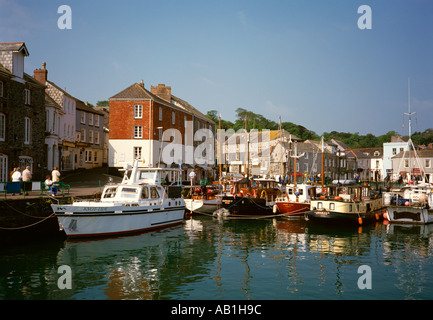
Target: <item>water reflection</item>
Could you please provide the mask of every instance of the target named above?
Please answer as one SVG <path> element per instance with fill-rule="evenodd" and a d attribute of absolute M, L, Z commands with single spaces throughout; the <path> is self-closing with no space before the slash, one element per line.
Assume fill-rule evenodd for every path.
<path fill-rule="evenodd" d="M 0 258 L 0 299 L 133 299 L 155 300 L 168 299 L 354 299 L 433 299 L 432 240 L 433 226 L 402 226 L 378 224 L 362 228 L 338 227 L 331 228 L 308 224 L 302 220 L 267 219 L 263 220 L 221 220 L 210 217 L 194 216 L 181 226 L 133 236 L 87 241 L 67 241 L 33 244 L 2 248 Z M 356 284 L 359 277 L 357 270 L 360 265 L 371 266 L 373 274 L 373 289 L 368 291 L 359 289 Z M 60 276 L 57 268 L 62 265 L 70 265 L 72 272 L 72 289 L 60 290 L 57 284 Z"/>

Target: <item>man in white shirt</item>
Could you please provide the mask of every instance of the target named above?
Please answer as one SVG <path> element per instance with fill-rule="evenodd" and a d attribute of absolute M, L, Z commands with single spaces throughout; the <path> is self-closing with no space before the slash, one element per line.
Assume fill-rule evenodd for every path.
<path fill-rule="evenodd" d="M 195 185 L 194 184 L 195 178 L 196 178 L 196 174 L 194 170 L 194 169 L 190 172 L 189 177 L 191 182 L 191 186 Z"/>

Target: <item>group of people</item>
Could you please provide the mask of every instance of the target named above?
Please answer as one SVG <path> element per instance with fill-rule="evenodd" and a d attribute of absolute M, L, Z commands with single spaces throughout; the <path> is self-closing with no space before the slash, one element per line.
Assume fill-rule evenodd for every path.
<path fill-rule="evenodd" d="M 19 167 L 14 168 L 10 175 L 12 182 L 20 182 L 21 184 L 20 191 L 21 189 L 20 196 L 24 191 L 27 196 L 29 191 L 31 191 L 31 187 L 32 175 L 30 166 L 26 166 L 26 167 L 21 174 Z M 55 196 L 57 193 L 57 189 L 55 183 L 60 181 L 60 171 L 55 166 L 51 174 L 46 176 L 45 186 L 49 188 L 51 196 Z"/>

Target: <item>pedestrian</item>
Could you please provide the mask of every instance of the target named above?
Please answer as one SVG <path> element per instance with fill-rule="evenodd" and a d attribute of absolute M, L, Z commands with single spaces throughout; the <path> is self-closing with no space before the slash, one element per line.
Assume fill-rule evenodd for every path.
<path fill-rule="evenodd" d="M 193 168 L 189 175 L 190 180 L 191 182 L 191 186 L 193 186 L 196 176 L 196 174 L 194 170 Z"/>
<path fill-rule="evenodd" d="M 57 165 L 52 172 L 52 179 L 53 183 L 59 182 L 60 180 L 60 175 L 61 175 L 59 171 Z"/>
<path fill-rule="evenodd" d="M 30 170 L 30 166 L 26 166 L 26 168 L 27 169 L 23 170 L 22 177 L 22 188 L 26 195 L 28 195 L 28 191 L 31 191 L 31 185 L 30 181 L 32 180 L 32 175 Z"/>
<path fill-rule="evenodd" d="M 20 172 L 18 167 L 16 168 L 15 168 L 13 173 L 11 177 L 12 178 L 12 182 L 21 182 L 22 178 L 21 172 Z M 22 194 L 21 192 L 20 195 Z M 13 195 L 15 195 L 14 193 Z"/>

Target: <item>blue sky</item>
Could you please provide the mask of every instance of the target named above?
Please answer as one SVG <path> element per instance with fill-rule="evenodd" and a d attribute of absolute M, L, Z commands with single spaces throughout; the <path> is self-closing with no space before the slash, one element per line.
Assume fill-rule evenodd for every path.
<path fill-rule="evenodd" d="M 0 42 L 25 42 L 30 53 L 26 60 L 25 71 L 32 75 L 35 68 L 40 68 L 44 60 L 47 64 L 48 78 L 81 100 L 95 104 L 99 100 L 106 100 L 133 83 L 143 80 L 146 88 L 161 83 L 171 86 L 173 94 L 189 102 L 204 113 L 210 110 L 217 110 L 225 120 L 235 121 L 236 108 L 241 107 L 263 115 L 275 121 L 281 116 L 282 120 L 302 125 L 318 134 L 335 131 L 380 135 L 392 130 L 407 135 L 408 125 L 403 113 L 408 111 L 408 77 L 411 83 L 411 107 L 416 113 L 413 117 L 413 131 L 422 131 L 433 126 L 433 0 L 395 0 L 391 1 L 351 0 L 224 0 L 106 1 L 52 0 L 28 1 L 0 0 Z M 65 4 L 72 8 L 72 30 L 61 30 L 57 27 L 58 7 Z M 372 30 L 358 29 L 358 8 L 362 5 L 369 5 L 372 10 Z"/>

